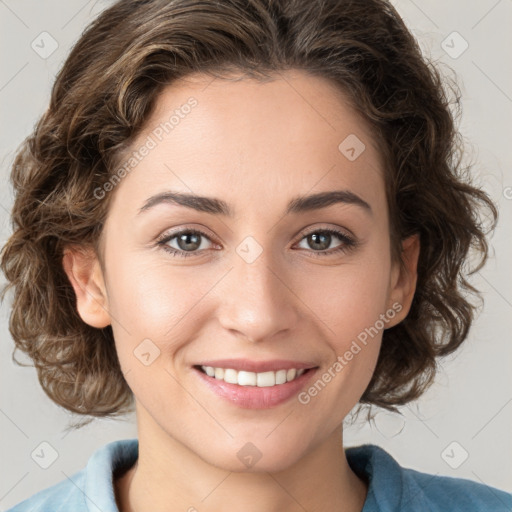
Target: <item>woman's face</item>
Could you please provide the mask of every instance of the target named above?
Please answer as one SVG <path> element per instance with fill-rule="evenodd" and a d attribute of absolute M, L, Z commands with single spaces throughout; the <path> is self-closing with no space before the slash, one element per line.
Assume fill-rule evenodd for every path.
<path fill-rule="evenodd" d="M 93 317 L 79 301 L 82 317 L 99 326 L 111 323 L 121 367 L 135 396 L 139 430 L 161 438 L 172 438 L 211 464 L 237 471 L 245 470 L 247 456 L 259 458 L 255 470 L 280 470 L 301 459 L 339 430 L 343 420 L 367 387 L 377 361 L 383 329 L 394 325 L 406 316 L 412 296 L 411 285 L 390 259 L 390 239 L 382 162 L 367 127 L 329 81 L 297 71 L 289 71 L 264 84 L 248 79 L 228 81 L 197 75 L 165 88 L 151 116 L 126 157 L 138 162 L 111 191 L 96 194 L 115 194 L 103 232 L 104 274 L 95 273 L 104 301 Z M 228 382 L 204 374 L 199 365 L 236 370 L 224 373 Z M 167 193 L 200 196 L 200 200 L 187 199 L 188 206 L 157 197 Z M 292 369 L 310 369 L 297 378 Z M 333 200 L 320 196 L 338 191 Z"/>

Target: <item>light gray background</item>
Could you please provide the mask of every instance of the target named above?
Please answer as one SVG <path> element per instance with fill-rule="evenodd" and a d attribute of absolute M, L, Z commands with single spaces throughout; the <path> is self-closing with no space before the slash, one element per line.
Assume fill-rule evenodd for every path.
<path fill-rule="evenodd" d="M 512 298 L 512 241 L 510 234 L 512 203 L 511 141 L 512 79 L 510 64 L 512 41 L 512 0 L 453 0 L 446 2 L 431 0 L 395 0 L 395 5 L 427 55 L 452 67 L 458 75 L 463 94 L 463 118 L 461 129 L 479 159 L 474 173 L 499 206 L 501 219 L 491 243 L 493 253 L 487 266 L 471 281 L 484 292 L 485 307 L 475 323 L 467 342 L 455 356 L 444 360 L 435 385 L 417 403 L 403 408 L 403 418 L 384 412 L 378 414 L 374 426 L 360 421 L 346 430 L 345 445 L 372 442 L 385 448 L 404 466 L 431 473 L 472 479 L 512 492 L 512 437 L 511 334 Z M 98 420 L 77 432 L 65 433 L 71 415 L 51 402 L 40 388 L 34 367 L 18 367 L 10 360 L 14 345 L 7 328 L 11 295 L 7 295 L 0 312 L 1 331 L 0 452 L 0 512 L 39 491 L 64 479 L 83 467 L 94 450 L 112 440 L 137 436 L 134 417 L 123 420 Z M 9 211 L 13 202 L 8 176 L 16 148 L 46 108 L 53 79 L 73 44 L 88 23 L 111 2 L 75 0 L 0 0 L 0 171 L 0 225 L 2 246 L 10 233 Z M 59 456 L 48 469 L 42 469 L 30 456 L 44 442 L 49 442 Z M 45 50 L 51 49 L 49 36 L 40 36 L 46 30 L 59 46 L 48 58 L 42 58 L 30 44 L 46 37 Z M 465 40 L 469 46 L 462 54 Z"/>

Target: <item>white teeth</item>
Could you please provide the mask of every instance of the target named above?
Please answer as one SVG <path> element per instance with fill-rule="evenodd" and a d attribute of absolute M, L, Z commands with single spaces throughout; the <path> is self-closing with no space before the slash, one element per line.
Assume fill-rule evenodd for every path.
<path fill-rule="evenodd" d="M 298 370 L 294 369 L 262 372 L 258 373 L 246 371 L 237 371 L 233 369 L 216 368 L 209 366 L 200 366 L 208 376 L 233 384 L 237 384 L 241 386 L 271 387 L 277 385 L 285 384 L 301 376 L 305 371 L 305 369 Z"/>
<path fill-rule="evenodd" d="M 286 376 L 287 374 L 287 370 L 280 370 L 276 372 L 275 383 L 279 385 L 279 384 L 283 384 L 287 382 Z"/>
<path fill-rule="evenodd" d="M 238 377 L 237 372 L 233 369 L 225 369 L 224 372 L 224 381 L 228 383 L 237 384 L 238 382 Z"/>
<path fill-rule="evenodd" d="M 271 371 L 266 372 L 258 373 L 257 374 L 257 386 L 260 387 L 267 387 L 274 386 L 276 385 L 275 372 Z"/>
<path fill-rule="evenodd" d="M 238 374 L 238 378 L 237 382 L 239 385 L 246 386 L 256 386 L 257 382 L 257 374 L 252 372 L 243 371 L 239 371 Z"/>

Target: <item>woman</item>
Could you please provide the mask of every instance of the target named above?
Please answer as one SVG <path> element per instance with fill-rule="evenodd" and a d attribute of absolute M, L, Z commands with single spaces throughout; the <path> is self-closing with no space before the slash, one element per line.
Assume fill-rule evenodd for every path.
<path fill-rule="evenodd" d="M 437 359 L 456 350 L 467 336 L 474 310 L 465 294 L 473 290 L 461 272 L 471 246 L 478 248 L 482 266 L 487 256 L 486 234 L 478 220 L 479 208 L 487 208 L 495 221 L 497 212 L 489 196 L 463 179 L 456 157 L 459 141 L 440 74 L 423 60 L 415 41 L 388 2 L 232 0 L 213 2 L 123 0 L 104 11 L 80 38 L 57 77 L 49 108 L 18 153 L 12 173 L 16 196 L 12 215 L 17 227 L 2 252 L 2 269 L 16 294 L 10 326 L 15 344 L 35 360 L 44 391 L 63 408 L 90 417 L 115 416 L 136 408 L 138 439 L 115 441 L 96 451 L 82 472 L 29 498 L 10 510 L 192 511 L 217 510 L 510 510 L 512 495 L 469 480 L 435 476 L 400 467 L 390 454 L 372 444 L 343 450 L 343 420 L 358 403 L 394 409 L 419 397 L 433 380 Z"/>

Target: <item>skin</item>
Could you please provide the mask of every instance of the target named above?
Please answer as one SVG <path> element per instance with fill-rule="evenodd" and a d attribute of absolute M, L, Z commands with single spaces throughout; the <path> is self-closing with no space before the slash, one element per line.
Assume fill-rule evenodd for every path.
<path fill-rule="evenodd" d="M 211 393 L 191 368 L 198 360 L 238 357 L 256 360 L 285 359 L 316 362 L 322 375 L 365 329 L 373 325 L 395 303 L 403 307 L 385 327 L 396 325 L 407 315 L 414 294 L 419 246 L 417 236 L 402 241 L 404 267 L 391 260 L 390 237 L 381 156 L 365 123 L 331 82 L 295 69 L 277 74 L 272 82 L 263 83 L 249 79 L 227 80 L 195 75 L 166 87 L 132 149 L 139 148 L 153 130 L 192 95 L 199 104 L 116 186 L 102 236 L 103 260 L 71 246 L 64 254 L 63 265 L 76 293 L 78 313 L 85 322 L 99 328 L 111 324 L 122 369 L 135 396 L 139 446 L 138 463 L 115 482 L 116 498 L 121 512 L 197 510 L 202 511 L 275 511 L 322 510 L 361 511 L 368 485 L 349 468 L 342 445 L 342 421 L 360 399 L 372 376 L 380 349 L 382 330 L 306 405 L 294 398 L 269 409 L 243 409 Z M 160 204 L 138 216 L 137 212 L 149 196 L 169 190 L 224 199 L 235 211 L 233 219 L 173 204 Z M 317 210 L 283 216 L 288 201 L 296 196 L 342 189 L 349 189 L 371 205 L 371 214 L 355 204 L 339 203 Z M 155 243 L 159 235 L 192 227 L 207 233 L 190 257 L 174 257 Z M 326 249 L 319 248 L 305 235 L 334 227 L 358 240 L 356 248 L 327 255 L 344 242 L 333 235 Z M 349 134 L 355 134 L 367 147 L 355 161 L 348 160 L 337 147 Z M 161 352 L 149 366 L 144 365 L 132 353 L 148 337 Z M 236 251 L 238 245 L 251 235 L 263 251 L 250 265 Z M 248 441 L 254 444 L 263 456 L 251 469 L 243 465 L 236 454 Z M 185 251 L 176 238 L 166 245 Z"/>

